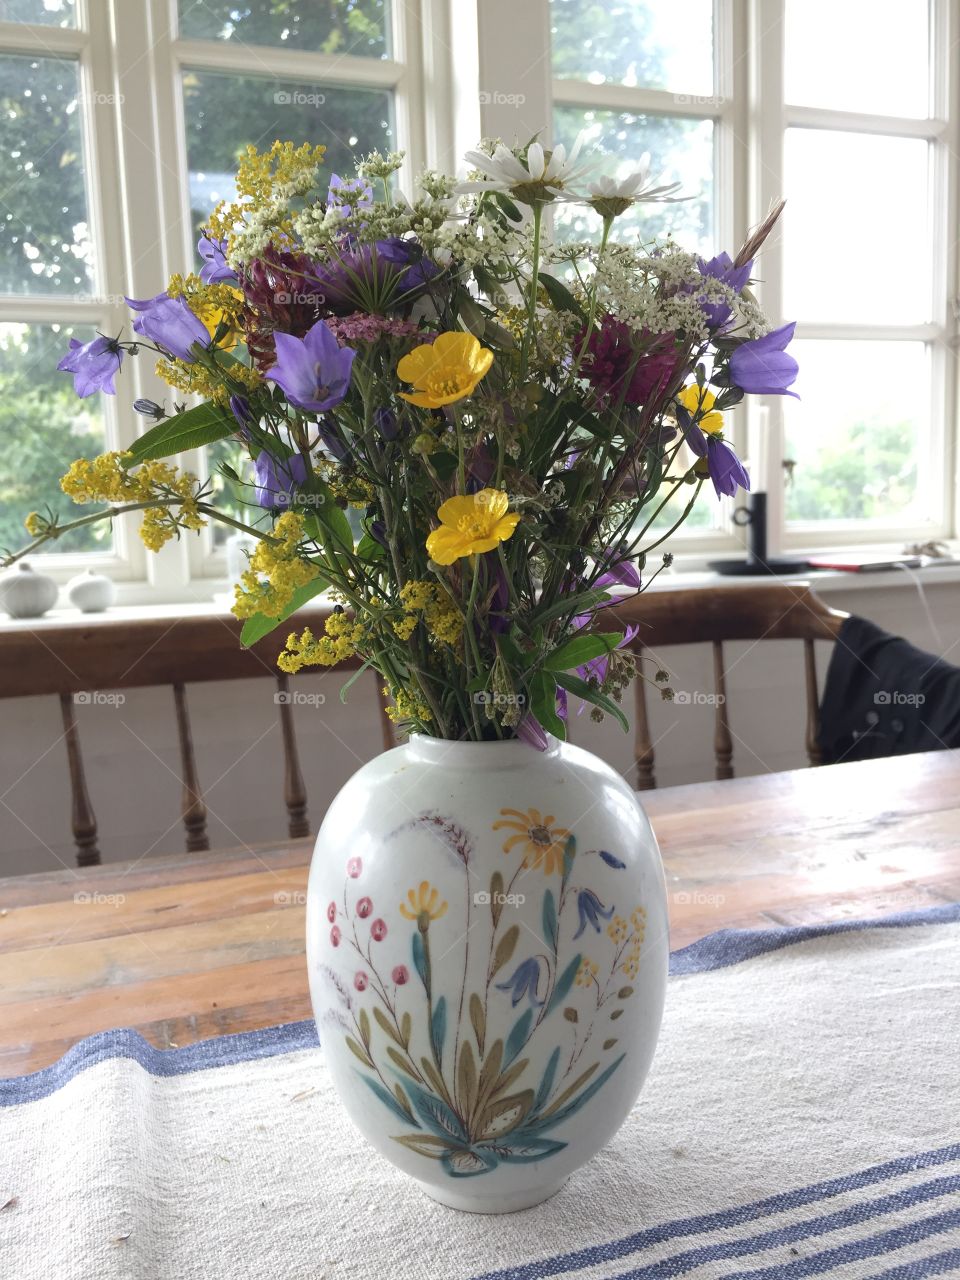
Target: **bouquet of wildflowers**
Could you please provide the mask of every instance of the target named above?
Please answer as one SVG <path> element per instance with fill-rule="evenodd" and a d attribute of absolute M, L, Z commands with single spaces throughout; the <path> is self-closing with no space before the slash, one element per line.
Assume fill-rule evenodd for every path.
<path fill-rule="evenodd" d="M 753 259 L 776 214 L 737 253 L 706 261 L 667 242 L 627 244 L 610 232 L 636 202 L 673 199 L 675 188 L 651 184 L 645 163 L 628 181 L 592 180 L 577 154 L 533 142 L 522 149 L 487 143 L 468 155 L 470 181 L 425 171 L 412 202 L 398 194 L 393 180 L 403 156 L 372 154 L 348 177 L 320 178 L 324 148 L 277 143 L 265 154 L 250 148 L 238 168 L 236 199 L 216 209 L 200 241 L 200 273 L 174 277 L 157 297 L 128 301 L 135 314 L 132 340 L 102 336 L 68 351 L 58 368 L 73 374 L 78 395 L 109 392 L 126 357 L 156 352 L 159 373 L 177 392 L 203 401 L 173 414 L 146 400 L 133 407 L 157 420 L 129 451 L 76 462 L 60 483 L 71 499 L 105 505 L 66 526 L 52 511 L 27 517 L 33 547 L 76 524 L 140 509 L 144 542 L 152 549 L 215 518 L 251 532 L 259 539 L 235 593 L 245 643 L 253 643 L 324 591 L 335 604 L 319 627 L 292 627 L 279 665 L 287 672 L 358 658 L 382 674 L 394 719 L 410 730 L 448 738 L 563 737 L 568 693 L 624 721 L 617 702 L 636 669 L 627 633 L 603 628 L 604 609 L 621 589 L 640 591 L 651 556 L 690 511 L 708 480 L 718 495 L 750 487 L 747 473 L 725 436 L 726 413 L 748 393 L 786 393 L 798 365 L 785 350 L 793 326 L 771 331 L 749 289 Z M 246 520 L 217 508 L 212 485 L 177 471 L 167 458 L 230 437 L 238 438 L 249 458 L 245 473 L 224 468 L 245 498 Z M 550 206 L 575 199 L 593 208 L 599 225 L 596 243 L 554 243 L 547 232 Z"/>

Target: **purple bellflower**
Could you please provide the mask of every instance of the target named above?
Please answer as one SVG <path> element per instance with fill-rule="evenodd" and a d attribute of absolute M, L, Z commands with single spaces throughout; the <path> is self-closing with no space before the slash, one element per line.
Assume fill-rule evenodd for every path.
<path fill-rule="evenodd" d="M 354 349 L 340 346 L 328 326 L 321 319 L 311 327 L 302 339 L 280 332 L 274 334 L 277 362 L 265 372 L 265 377 L 279 385 L 291 403 L 312 413 L 324 413 L 341 403 L 349 389 L 353 361 L 357 353 Z"/>
<path fill-rule="evenodd" d="M 238 276 L 225 260 L 226 241 L 215 240 L 206 234 L 202 234 L 196 249 L 205 262 L 199 274 L 201 281 L 207 284 L 215 284 L 219 283 L 238 284 Z"/>
<path fill-rule="evenodd" d="M 589 924 L 598 934 L 601 930 L 600 919 L 608 920 L 612 917 L 614 908 L 605 908 L 595 893 L 589 889 L 581 889 L 577 897 L 577 903 L 579 926 L 573 938 L 579 938 Z"/>
<path fill-rule="evenodd" d="M 795 358 L 785 352 L 785 348 L 794 336 L 795 322 L 791 322 L 761 337 L 742 344 L 730 355 L 729 368 L 731 380 L 745 392 L 753 394 L 786 394 L 799 398 L 796 393 L 788 389 L 796 379 L 799 367 Z"/>
<path fill-rule="evenodd" d="M 307 463 L 299 453 L 282 460 L 276 458 L 266 451 L 261 451 L 255 462 L 255 499 L 260 506 L 271 510 L 291 506 L 293 493 L 305 484 L 307 476 Z"/>
<path fill-rule="evenodd" d="M 532 1006 L 541 1006 L 544 1002 L 537 998 L 537 993 L 540 976 L 540 962 L 538 958 L 532 957 L 521 962 L 517 967 L 512 975 L 506 982 L 495 984 L 499 990 L 512 991 L 511 1004 L 515 1008 L 527 994 Z"/>
<path fill-rule="evenodd" d="M 750 491 L 750 476 L 732 447 L 717 434 L 704 432 L 699 425 L 693 423 L 691 415 L 681 404 L 676 407 L 677 418 L 683 430 L 686 441 L 692 451 L 698 458 L 706 459 L 708 472 L 718 496 L 734 496 L 738 488 Z"/>
<path fill-rule="evenodd" d="M 58 362 L 57 369 L 74 375 L 74 388 L 77 395 L 84 398 L 99 390 L 116 395 L 114 379 L 121 366 L 123 351 L 118 341 L 101 335 L 86 344 L 74 339 L 70 339 L 70 351 Z"/>
<path fill-rule="evenodd" d="M 175 357 L 187 363 L 195 363 L 196 355 L 193 349 L 196 344 L 205 349 L 211 342 L 210 334 L 182 297 L 172 298 L 165 292 L 150 299 L 140 300 L 126 298 L 127 304 L 134 310 L 140 313 L 133 326 L 135 332 L 159 345 Z"/>

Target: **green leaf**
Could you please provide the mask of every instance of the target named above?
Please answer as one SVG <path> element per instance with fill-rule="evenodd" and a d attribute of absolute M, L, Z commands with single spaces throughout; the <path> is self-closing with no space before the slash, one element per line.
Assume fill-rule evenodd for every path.
<path fill-rule="evenodd" d="M 504 1065 L 508 1064 L 516 1058 L 526 1042 L 533 1016 L 533 1010 L 528 1008 L 517 1021 L 508 1036 L 505 1048 Z"/>
<path fill-rule="evenodd" d="M 538 276 L 538 282 L 544 289 L 554 307 L 560 310 L 571 312 L 581 318 L 585 319 L 582 307 L 567 287 L 562 282 L 551 276 L 541 272 Z"/>
<path fill-rule="evenodd" d="M 556 674 L 556 680 L 559 685 L 583 700 L 597 706 L 610 715 L 614 716 L 625 732 L 629 732 L 629 723 L 621 708 L 613 700 L 579 677 L 566 672 Z"/>
<path fill-rule="evenodd" d="M 385 554 L 385 549 L 381 543 L 368 532 L 364 532 L 356 548 L 356 553 L 359 558 L 371 562 L 382 558 Z"/>
<path fill-rule="evenodd" d="M 328 486 L 317 476 L 311 482 L 310 492 L 314 499 L 315 504 L 305 517 L 305 525 L 310 535 L 324 546 L 352 552 L 354 548 L 353 532 L 346 514 L 342 508 L 338 506 Z"/>
<path fill-rule="evenodd" d="M 544 897 L 542 911 L 542 924 L 545 940 L 550 947 L 556 950 L 557 932 L 557 919 L 554 896 L 549 888 Z"/>
<path fill-rule="evenodd" d="M 431 1039 L 436 1061 L 441 1063 L 446 1032 L 446 1001 L 445 996 L 441 996 L 433 1010 L 430 1020 Z"/>
<path fill-rule="evenodd" d="M 416 1120 L 405 1112 L 394 1097 L 379 1083 L 362 1073 L 358 1073 L 362 1079 L 385 1106 L 396 1115 L 405 1123 L 412 1123 L 418 1127 Z"/>
<path fill-rule="evenodd" d="M 518 223 L 522 222 L 522 214 L 514 202 L 505 194 L 501 192 L 495 192 L 494 197 L 496 202 L 511 221 Z"/>
<path fill-rule="evenodd" d="M 572 986 L 580 965 L 581 957 L 578 953 L 568 964 L 558 978 L 543 1017 L 548 1016 L 566 997 Z"/>
<path fill-rule="evenodd" d="M 529 683 L 530 709 L 533 715 L 545 730 L 561 740 L 565 738 L 565 727 L 556 710 L 556 692 L 557 682 L 552 673 L 540 669 Z"/>
<path fill-rule="evenodd" d="M 123 464 L 128 467 L 150 460 L 161 459 L 214 443 L 236 433 L 238 425 L 232 414 L 211 403 L 205 403 L 159 423 L 144 434 L 130 448 L 131 457 Z"/>
<path fill-rule="evenodd" d="M 605 589 L 596 588 L 580 593 L 563 597 L 547 607 L 534 613 L 530 621 L 543 625 L 566 614 L 578 614 L 590 612 L 598 605 L 609 599 L 609 594 Z"/>
<path fill-rule="evenodd" d="M 623 639 L 624 632 L 579 634 L 569 640 L 547 658 L 544 664 L 546 670 L 556 672 L 564 672 L 578 667 L 595 658 L 612 652 Z"/>
<path fill-rule="evenodd" d="M 295 590 L 289 604 L 277 618 L 258 613 L 245 620 L 241 634 L 241 644 L 248 648 L 258 642 L 287 620 L 303 606 L 329 586 L 329 580 L 319 574 L 318 577 Z"/>

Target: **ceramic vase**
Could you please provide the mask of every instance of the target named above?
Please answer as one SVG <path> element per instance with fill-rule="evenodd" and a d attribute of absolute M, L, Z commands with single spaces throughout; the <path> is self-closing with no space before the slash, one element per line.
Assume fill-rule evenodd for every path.
<path fill-rule="evenodd" d="M 87 569 L 69 581 L 66 589 L 68 599 L 73 606 L 83 613 L 103 612 L 116 601 L 116 587 L 112 580 L 105 575 L 97 573 L 91 569 Z"/>
<path fill-rule="evenodd" d="M 27 562 L 21 561 L 0 577 L 0 607 L 13 619 L 42 617 L 57 602 L 58 588 L 54 578 L 35 572 Z"/>
<path fill-rule="evenodd" d="M 654 1053 L 665 995 L 668 949 L 664 879 L 657 844 L 636 795 L 620 776 L 590 752 L 552 740 L 544 753 L 519 742 L 466 743 L 416 737 L 363 766 L 336 796 L 319 832 L 308 881 L 307 948 L 312 1000 L 321 1043 L 336 1087 L 358 1129 L 376 1149 L 444 1205 L 492 1214 L 530 1207 L 548 1198 L 616 1133 L 637 1098 Z"/>

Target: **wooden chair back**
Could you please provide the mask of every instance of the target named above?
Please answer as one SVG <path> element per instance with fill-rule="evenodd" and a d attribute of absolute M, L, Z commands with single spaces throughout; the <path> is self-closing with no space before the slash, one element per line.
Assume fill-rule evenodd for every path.
<path fill-rule="evenodd" d="M 290 838 L 310 835 L 306 789 L 299 760 L 288 677 L 275 669 L 288 629 L 280 627 L 251 651 L 240 646 L 240 623 L 231 617 L 206 615 L 132 621 L 114 618 L 56 627 L 0 630 L 0 699 L 49 694 L 59 696 L 71 794 L 71 824 L 78 866 L 99 864 L 98 824 L 86 781 L 76 706 L 88 692 L 162 686 L 171 687 L 179 750 L 181 782 L 181 815 L 187 852 L 208 850 L 207 817 L 189 718 L 187 684 L 268 676 L 276 682 L 284 764 L 284 801 Z M 656 656 L 663 647 L 707 641 L 713 646 L 716 707 L 714 742 L 717 779 L 733 777 L 733 758 L 723 645 L 730 640 L 795 639 L 803 642 L 807 710 L 806 749 L 811 765 L 820 763 L 817 741 L 819 703 L 814 648 L 815 639 L 835 640 L 846 615 L 827 607 L 808 585 L 778 584 L 650 591 L 605 612 L 604 625 L 639 625 L 634 651 Z M 650 733 L 645 679 L 635 681 L 635 754 L 638 791 L 655 788 L 655 755 Z M 384 750 L 397 741 L 380 689 L 381 679 L 375 675 Z M 357 662 L 346 662 L 340 670 L 357 669 Z M 325 614 L 318 610 L 313 625 L 321 624 Z"/>
<path fill-rule="evenodd" d="M 86 781 L 76 709 L 95 691 L 119 691 L 134 688 L 170 686 L 178 738 L 182 789 L 181 810 L 186 852 L 209 850 L 207 815 L 191 731 L 186 684 L 268 676 L 275 681 L 283 753 L 284 795 L 288 833 L 293 839 L 310 835 L 306 789 L 299 759 L 288 677 L 275 667 L 290 628 L 280 627 L 251 650 L 240 645 L 241 624 L 232 617 L 212 615 L 132 621 L 109 617 L 89 623 L 30 629 L 0 629 L 0 699 L 56 694 L 60 701 L 71 794 L 71 823 L 78 867 L 101 862 L 97 821 Z M 395 745 L 394 732 L 376 676 L 376 683 L 384 750 Z M 344 662 L 339 670 L 357 669 L 358 662 Z M 318 611 L 312 625 L 322 624 L 325 613 Z"/>
<path fill-rule="evenodd" d="M 734 585 L 714 588 L 647 591 L 605 612 L 604 627 L 615 616 L 619 626 L 637 625 L 639 630 L 631 648 L 641 659 L 647 651 L 655 660 L 664 647 L 707 642 L 712 646 L 716 705 L 714 731 L 715 778 L 725 779 L 734 777 L 733 754 L 724 652 L 724 642 L 785 639 L 802 641 L 806 704 L 805 748 L 812 767 L 822 762 L 818 744 L 819 698 L 814 644 L 816 640 L 836 641 L 847 614 L 828 607 L 807 583 L 793 584 L 773 582 L 766 584 Z M 636 679 L 634 746 L 637 790 L 655 789 L 655 754 L 650 731 L 647 701 L 647 679 Z"/>

